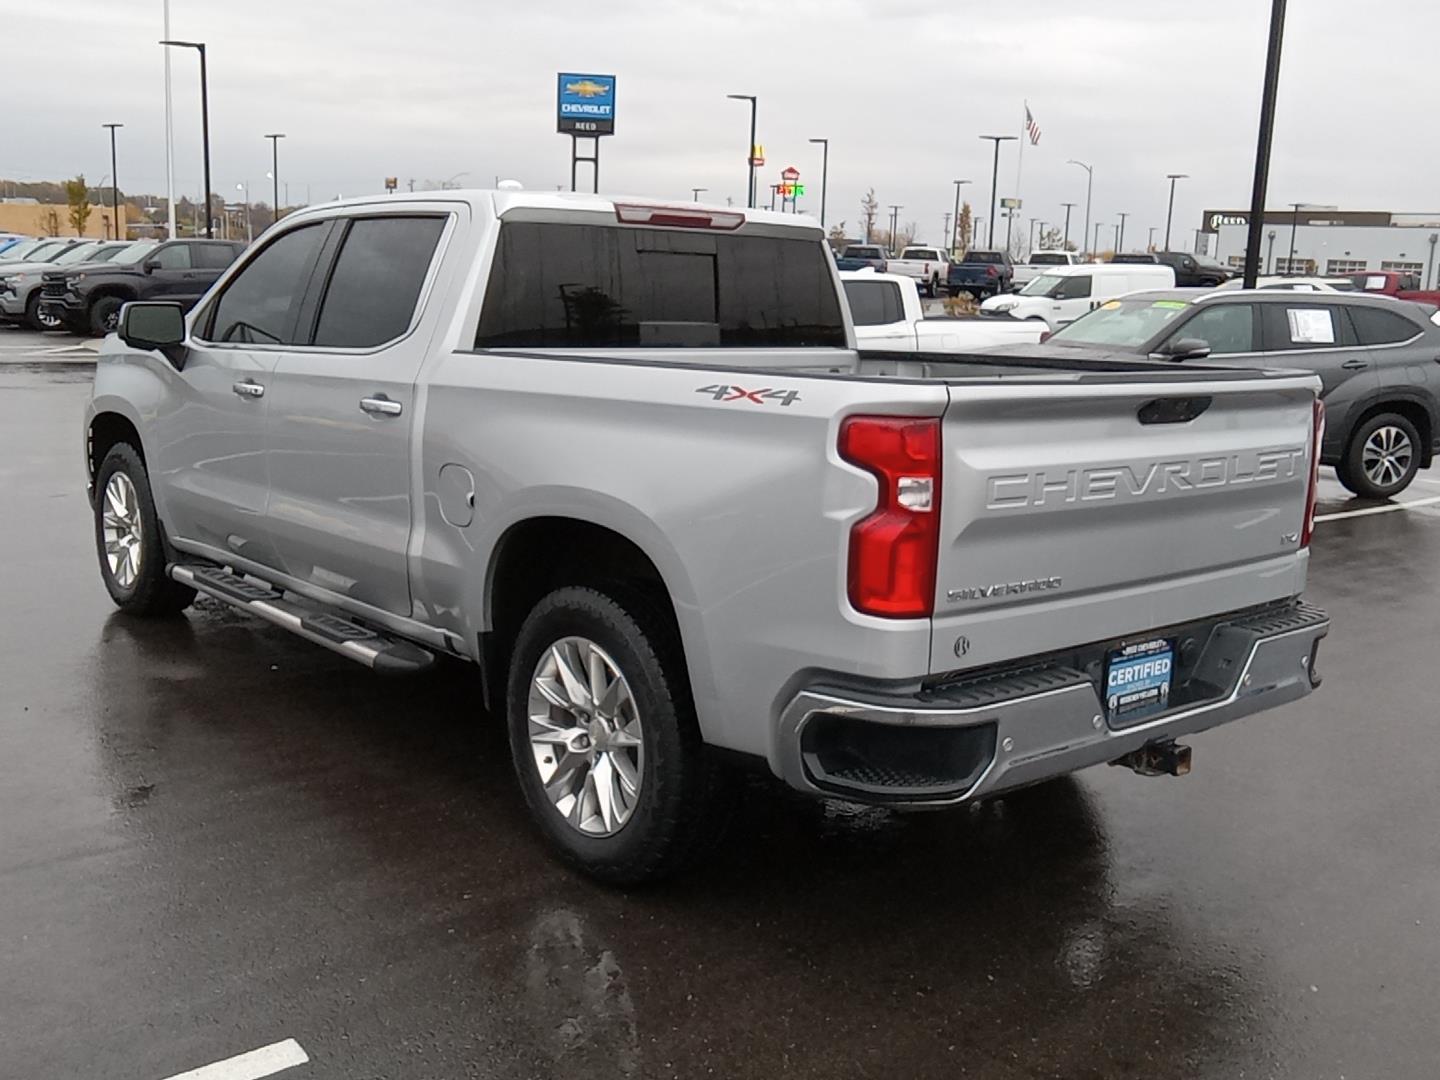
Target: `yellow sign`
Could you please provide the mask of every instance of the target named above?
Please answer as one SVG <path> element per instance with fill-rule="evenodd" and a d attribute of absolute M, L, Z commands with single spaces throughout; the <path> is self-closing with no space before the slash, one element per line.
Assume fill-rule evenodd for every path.
<path fill-rule="evenodd" d="M 611 88 L 592 80 L 586 79 L 575 82 L 567 83 L 565 87 L 565 92 L 584 98 L 592 98 L 606 95 Z"/>

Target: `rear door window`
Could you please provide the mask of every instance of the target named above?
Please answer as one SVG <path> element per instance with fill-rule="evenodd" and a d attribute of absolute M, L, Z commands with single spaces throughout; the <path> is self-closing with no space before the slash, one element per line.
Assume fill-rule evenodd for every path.
<path fill-rule="evenodd" d="M 1347 320 L 1340 317 L 1340 313 L 1334 306 L 1309 303 L 1281 303 L 1262 305 L 1263 340 L 1265 351 L 1297 351 L 1333 348 L 1356 344 L 1354 335 Z"/>
<path fill-rule="evenodd" d="M 194 260 L 196 267 L 203 269 L 225 269 L 236 259 L 236 250 L 228 244 L 201 244 L 195 245 Z"/>
<path fill-rule="evenodd" d="M 476 338 L 476 348 L 557 347 L 846 347 L 845 330 L 831 266 L 819 241 L 771 236 L 553 223 L 510 222 L 502 225 Z"/>
<path fill-rule="evenodd" d="M 279 344 L 293 344 L 295 316 L 326 231 L 320 222 L 284 233 L 261 249 L 231 280 L 215 304 L 206 339 L 217 342 Z"/>
<path fill-rule="evenodd" d="M 1365 305 L 1356 304 L 1348 308 L 1360 344 L 1368 346 L 1392 344 L 1408 341 L 1421 333 L 1423 329 L 1400 314 Z"/>
<path fill-rule="evenodd" d="M 189 270 L 192 266 L 190 245 L 182 244 L 161 246 L 151 257 L 158 265 L 161 270 Z"/>
<path fill-rule="evenodd" d="M 355 219 L 346 233 L 322 301 L 313 344 L 317 346 L 360 348 L 377 346 L 402 336 L 409 328 L 446 219 L 442 216 L 394 216 Z"/>
<path fill-rule="evenodd" d="M 904 317 L 902 300 L 899 285 L 893 282 L 877 281 L 870 282 L 858 281 L 846 281 L 844 285 L 853 321 L 856 326 L 884 325 L 902 321 Z"/>

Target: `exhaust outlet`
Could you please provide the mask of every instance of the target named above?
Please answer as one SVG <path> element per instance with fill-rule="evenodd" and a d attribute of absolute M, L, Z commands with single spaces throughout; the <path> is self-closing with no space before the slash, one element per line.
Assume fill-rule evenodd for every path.
<path fill-rule="evenodd" d="M 1127 767 L 1141 776 L 1185 776 L 1191 771 L 1191 747 L 1178 744 L 1171 740 L 1163 740 L 1150 743 L 1117 759 L 1109 764 Z"/>

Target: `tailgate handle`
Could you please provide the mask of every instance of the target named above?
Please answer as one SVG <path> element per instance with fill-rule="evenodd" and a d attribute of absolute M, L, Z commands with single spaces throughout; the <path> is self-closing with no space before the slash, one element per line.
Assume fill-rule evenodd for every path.
<path fill-rule="evenodd" d="M 1145 425 L 1183 423 L 1190 422 L 1204 413 L 1212 405 L 1213 398 L 1208 396 L 1178 398 L 1160 398 L 1149 401 L 1140 407 L 1137 414 L 1140 423 Z"/>

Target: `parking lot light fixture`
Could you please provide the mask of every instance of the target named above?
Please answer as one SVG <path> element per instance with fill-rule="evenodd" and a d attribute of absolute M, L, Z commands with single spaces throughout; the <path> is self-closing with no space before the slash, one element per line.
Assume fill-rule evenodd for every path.
<path fill-rule="evenodd" d="M 1068 250 L 1069 246 L 1070 221 L 1071 211 L 1077 204 L 1069 202 L 1065 202 L 1061 204 L 1065 211 L 1065 218 L 1063 230 L 1062 250 Z"/>
<path fill-rule="evenodd" d="M 823 228 L 826 223 L 826 203 L 828 183 L 828 138 L 812 138 L 807 141 L 813 144 L 822 144 L 821 208 L 820 221 Z"/>
<path fill-rule="evenodd" d="M 1090 244 L 1090 226 L 1093 185 L 1093 165 L 1085 163 L 1075 159 L 1070 159 L 1067 163 L 1076 165 L 1086 170 L 1087 174 L 1087 194 L 1085 206 L 1085 230 L 1082 238 L 1084 244 Z M 1083 257 L 1086 252 L 1081 252 Z"/>
<path fill-rule="evenodd" d="M 748 172 L 747 189 L 747 206 L 751 209 L 755 208 L 756 192 L 756 164 L 755 160 L 757 129 L 757 99 L 754 95 L 728 94 L 727 99 L 748 101 L 750 105 L 750 138 L 747 153 Z"/>
<path fill-rule="evenodd" d="M 1171 231 L 1176 182 L 1180 179 L 1188 178 L 1188 174 L 1167 174 L 1166 178 L 1170 181 L 1169 196 L 1165 233 L 1164 251 L 1170 251 Z"/>
<path fill-rule="evenodd" d="M 1124 232 L 1126 219 L 1130 216 L 1130 212 L 1119 212 L 1119 222 L 1115 249 L 1117 254 L 1121 253 L 1123 250 Z"/>
<path fill-rule="evenodd" d="M 1018 140 L 1018 136 L 1008 135 L 983 135 L 978 138 L 992 141 L 994 145 L 989 229 L 987 244 L 990 248 L 994 248 L 994 237 L 998 176 L 998 160 L 1001 142 Z"/>
<path fill-rule="evenodd" d="M 274 133 L 263 136 L 272 142 L 272 170 L 271 175 L 273 187 L 273 215 L 274 222 L 278 222 L 280 218 L 280 208 L 278 170 L 278 140 L 286 137 L 284 133 Z"/>
<path fill-rule="evenodd" d="M 112 216 L 114 224 L 116 239 L 126 239 L 120 234 L 121 228 L 118 211 L 118 189 L 116 143 L 116 129 L 123 127 L 124 123 L 104 123 L 102 127 L 109 129 L 112 160 L 111 184 L 112 190 Z"/>
<path fill-rule="evenodd" d="M 202 116 L 202 137 L 204 168 L 205 210 L 205 233 L 207 238 L 213 238 L 213 227 L 211 209 L 212 205 L 208 113 L 208 79 L 205 43 L 166 39 L 160 42 L 161 46 L 192 48 L 198 51 L 199 56 Z"/>

